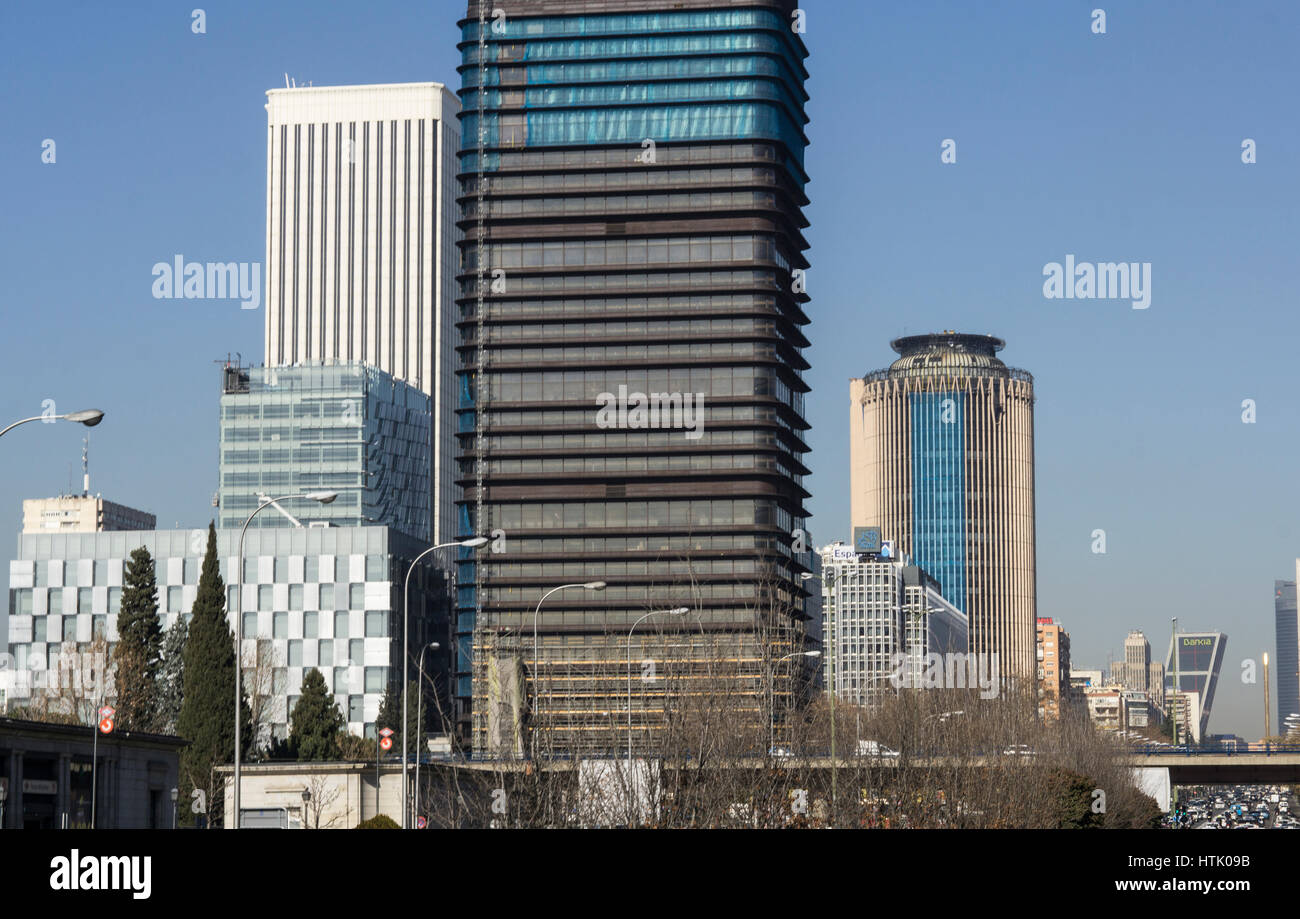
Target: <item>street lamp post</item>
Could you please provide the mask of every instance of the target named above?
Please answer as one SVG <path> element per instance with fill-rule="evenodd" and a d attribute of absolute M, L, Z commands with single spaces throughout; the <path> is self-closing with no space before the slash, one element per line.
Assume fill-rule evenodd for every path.
<path fill-rule="evenodd" d="M 774 699 L 774 672 L 777 664 L 796 657 L 821 658 L 822 651 L 808 651 L 806 652 L 794 652 L 778 659 L 770 664 L 768 669 L 769 695 L 770 704 L 769 709 L 770 720 L 769 727 L 769 757 L 774 743 L 775 704 Z"/>
<path fill-rule="evenodd" d="M 248 517 L 241 528 L 238 546 L 235 600 L 235 681 L 234 714 L 235 730 L 233 782 L 233 828 L 240 828 L 241 753 L 242 669 L 243 612 L 242 607 L 243 554 L 244 538 L 249 524 L 260 511 L 279 502 L 298 499 L 313 500 L 321 504 L 329 504 L 337 498 L 338 492 L 320 491 L 286 496 L 267 500 L 259 505 Z"/>
<path fill-rule="evenodd" d="M 476 536 L 467 539 L 431 546 L 419 554 L 411 563 L 405 577 L 403 612 L 403 640 L 402 739 L 403 766 L 402 775 L 403 830 L 409 828 L 408 781 L 408 738 L 409 730 L 408 717 L 409 653 L 409 588 L 411 576 L 416 566 L 424 557 L 437 550 L 454 547 L 479 548 L 488 542 L 488 538 Z"/>
<path fill-rule="evenodd" d="M 170 791 L 170 798 L 173 805 L 173 829 L 177 829 L 177 812 L 178 788 L 174 787 Z"/>
<path fill-rule="evenodd" d="M 645 619 L 660 614 L 680 616 L 686 614 L 690 611 L 689 607 L 678 607 L 673 609 L 649 611 L 635 621 L 629 631 L 628 640 L 628 676 L 627 680 L 628 688 L 628 779 L 631 792 L 632 807 L 636 807 L 637 795 L 636 782 L 633 773 L 632 715 L 632 637 L 636 626 Z"/>
<path fill-rule="evenodd" d="M 301 821 L 303 830 L 308 828 L 308 807 L 312 797 L 311 792 L 308 788 L 304 787 L 301 796 L 303 803 L 302 819 Z"/>
<path fill-rule="evenodd" d="M 574 588 L 580 588 L 588 590 L 603 590 L 607 587 L 605 581 L 584 582 L 565 584 L 554 587 L 543 594 L 535 610 L 533 623 L 534 655 L 534 699 L 540 698 L 538 687 L 540 675 L 540 664 L 538 634 L 538 619 L 541 606 L 550 595 L 558 591 Z M 537 727 L 534 723 L 532 742 L 532 757 L 535 761 L 537 757 Z"/>
<path fill-rule="evenodd" d="M 104 416 L 104 412 L 96 409 L 92 409 L 58 415 L 48 416 L 43 415 L 26 418 L 13 422 L 0 431 L 0 437 L 10 430 L 22 424 L 37 421 L 62 420 L 83 424 L 88 427 L 92 427 L 100 423 Z"/>
<path fill-rule="evenodd" d="M 437 651 L 441 646 L 439 642 L 431 642 L 421 648 L 418 664 L 417 691 L 417 725 L 422 725 L 423 659 L 425 651 L 431 648 Z M 417 748 L 415 779 L 414 804 L 413 808 L 417 821 L 419 816 L 420 780 L 420 752 Z"/>

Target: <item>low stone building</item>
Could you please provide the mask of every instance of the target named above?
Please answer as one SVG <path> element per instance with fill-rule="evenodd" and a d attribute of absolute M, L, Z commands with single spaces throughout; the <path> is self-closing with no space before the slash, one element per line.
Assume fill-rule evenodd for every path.
<path fill-rule="evenodd" d="M 173 736 L 121 731 L 97 736 L 94 727 L 0 718 L 0 827 L 7 829 L 47 829 L 92 827 L 105 829 L 171 828 L 176 814 L 173 791 L 178 785 L 179 752 L 188 742 Z M 92 751 L 96 762 L 92 770 Z"/>
<path fill-rule="evenodd" d="M 376 764 L 371 762 L 270 762 L 242 764 L 241 769 L 241 827 L 246 828 L 304 828 L 315 829 L 350 829 L 377 814 L 384 814 L 401 823 L 401 763 L 386 762 L 380 767 L 377 792 Z M 233 810 L 232 765 L 216 767 L 224 785 L 225 814 Z M 227 821 L 227 828 L 233 828 L 233 821 Z"/>

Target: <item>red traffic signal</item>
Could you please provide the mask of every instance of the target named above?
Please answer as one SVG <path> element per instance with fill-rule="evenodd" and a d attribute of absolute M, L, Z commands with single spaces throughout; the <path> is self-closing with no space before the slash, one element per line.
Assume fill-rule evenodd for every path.
<path fill-rule="evenodd" d="M 113 718 L 115 714 L 115 709 L 110 706 L 105 705 L 98 708 L 98 730 L 104 734 L 110 734 L 114 729 L 114 723 Z"/>

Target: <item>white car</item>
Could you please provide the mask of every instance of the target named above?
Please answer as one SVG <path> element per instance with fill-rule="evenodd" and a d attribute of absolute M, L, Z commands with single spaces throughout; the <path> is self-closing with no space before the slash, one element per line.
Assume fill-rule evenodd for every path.
<path fill-rule="evenodd" d="M 888 747 L 873 740 L 860 740 L 858 743 L 858 756 L 870 756 L 892 758 L 900 756 L 899 752 Z"/>

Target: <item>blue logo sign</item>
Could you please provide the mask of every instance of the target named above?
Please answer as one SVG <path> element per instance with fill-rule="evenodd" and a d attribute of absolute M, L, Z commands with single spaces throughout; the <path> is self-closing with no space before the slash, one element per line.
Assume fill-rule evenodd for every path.
<path fill-rule="evenodd" d="M 860 553 L 876 553 L 880 551 L 882 542 L 881 531 L 880 527 L 854 527 L 854 550 Z"/>

